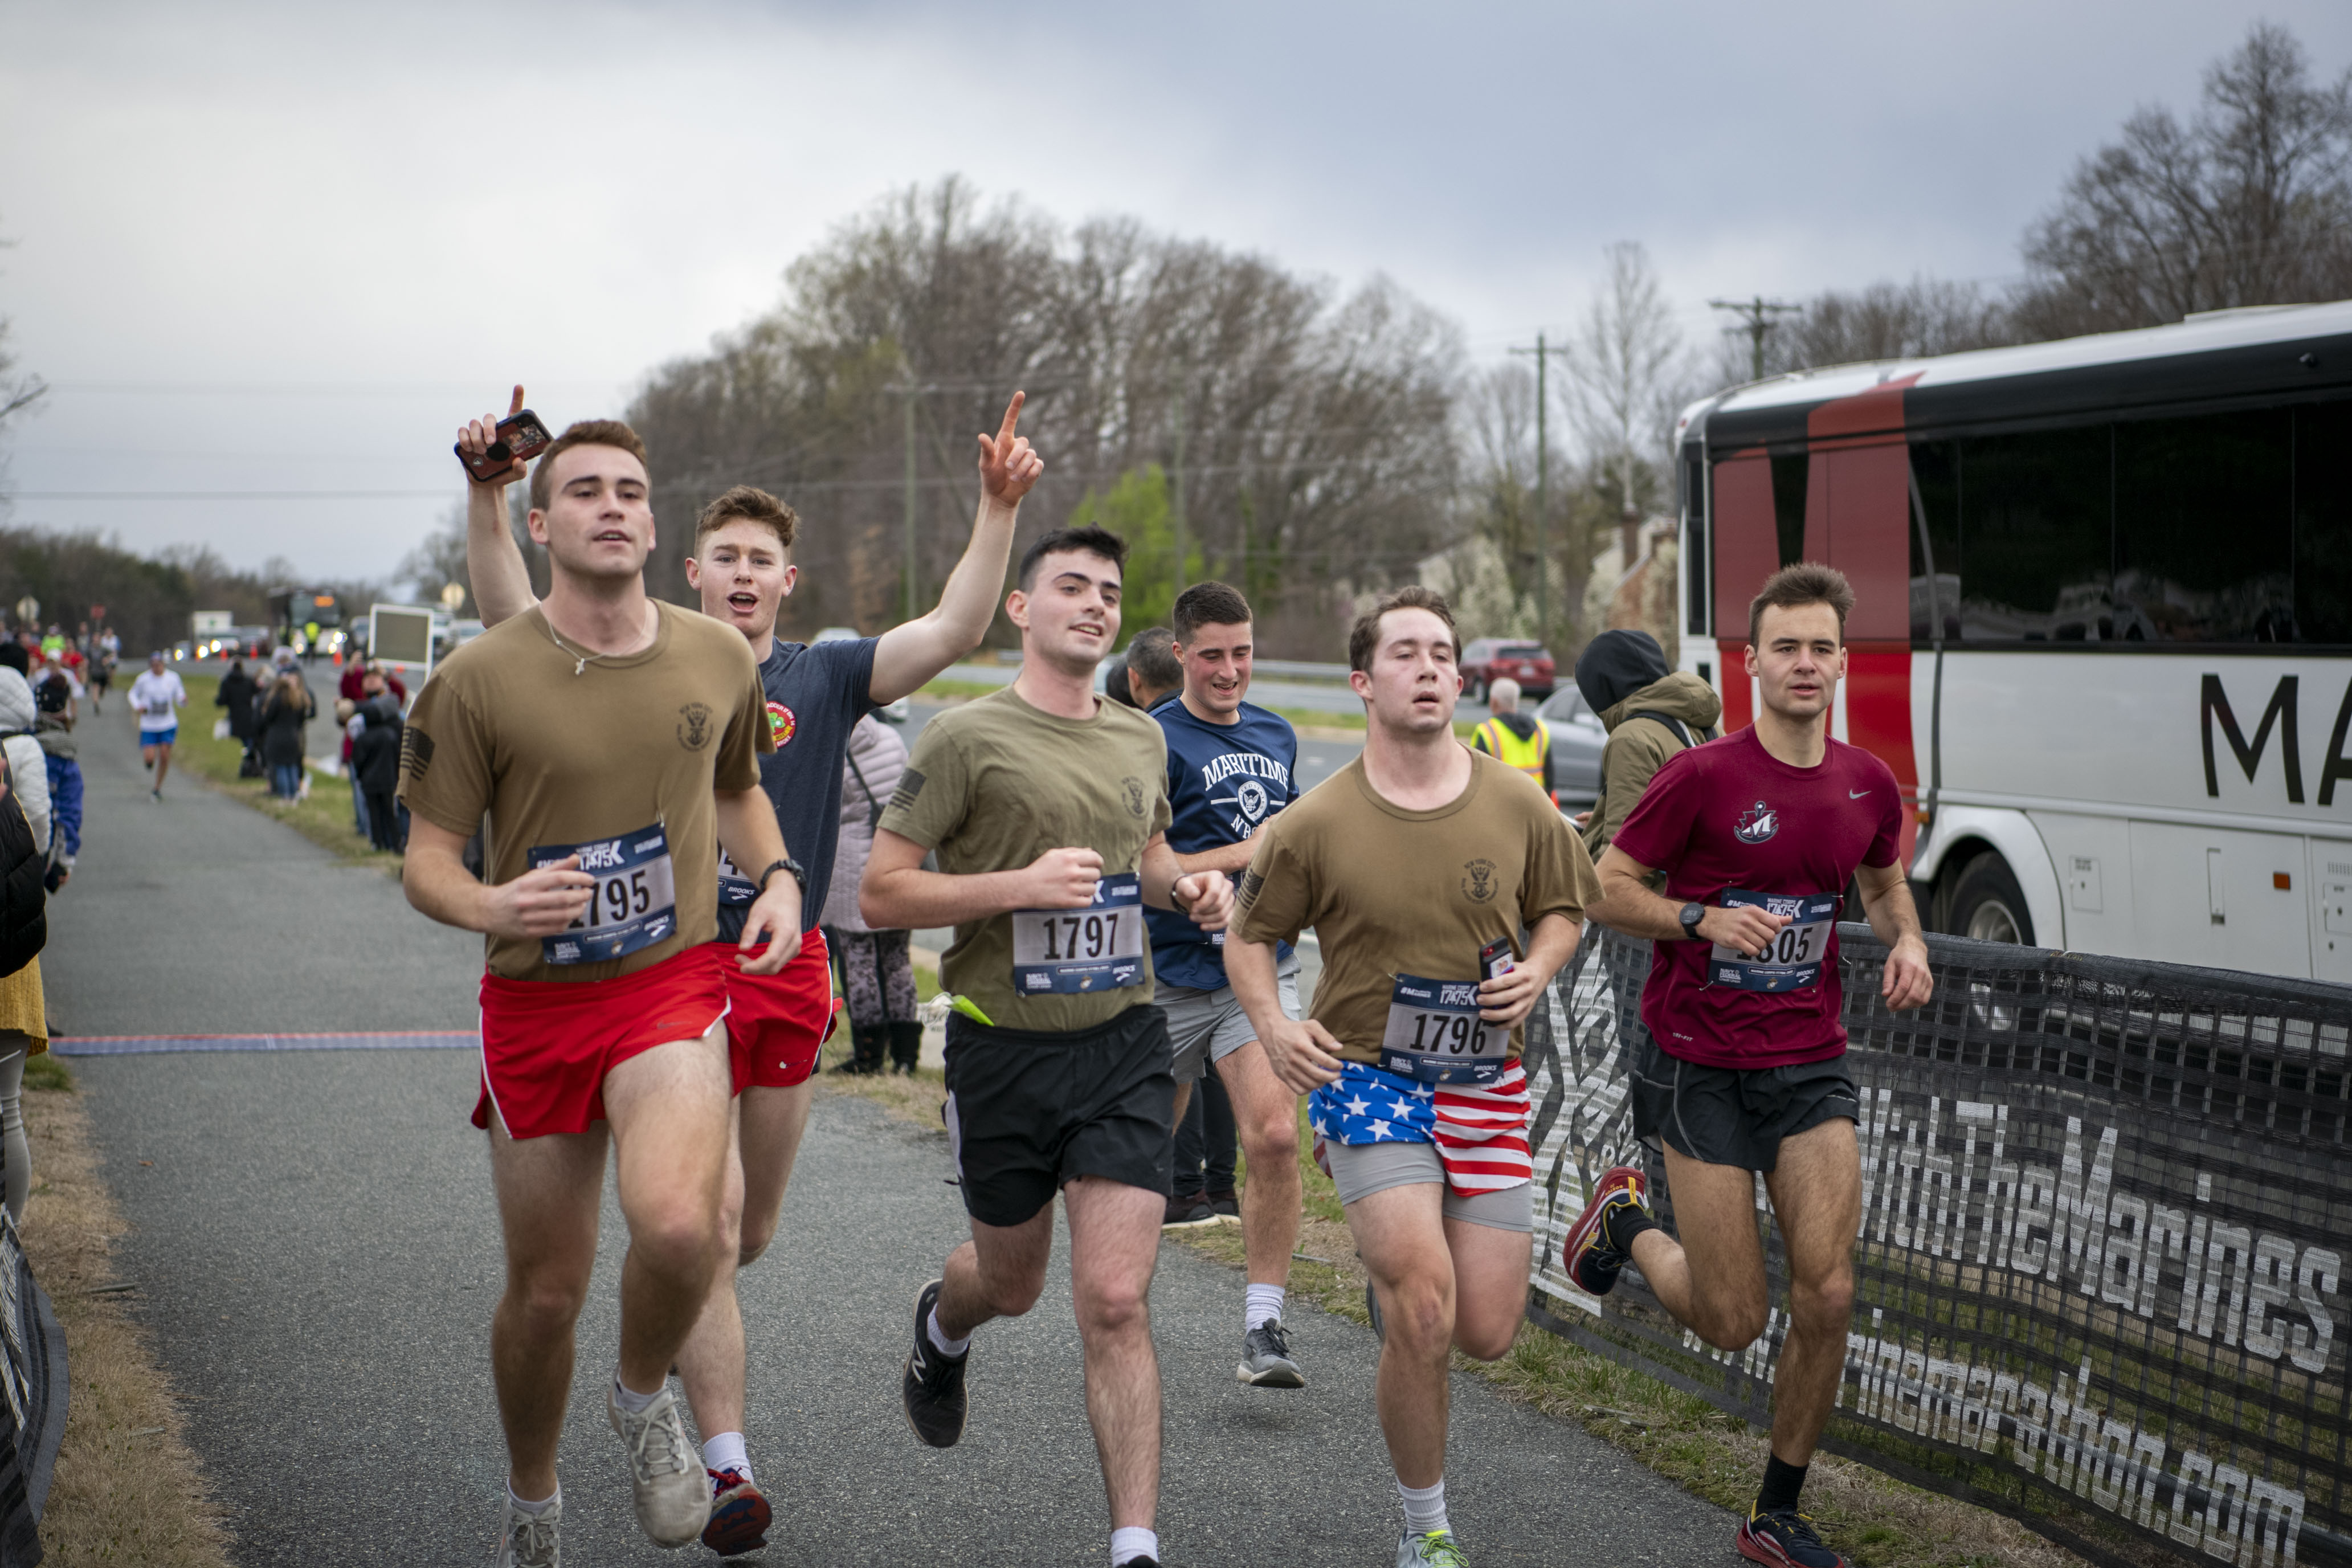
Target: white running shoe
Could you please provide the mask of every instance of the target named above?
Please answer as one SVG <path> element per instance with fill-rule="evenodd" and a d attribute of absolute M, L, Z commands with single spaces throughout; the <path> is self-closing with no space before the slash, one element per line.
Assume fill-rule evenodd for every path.
<path fill-rule="evenodd" d="M 646 1537 L 664 1549 L 676 1549 L 698 1540 L 708 1520 L 712 1500 L 708 1477 L 698 1449 L 686 1435 L 675 1392 L 667 1385 L 641 1415 L 623 1409 L 610 1386 L 607 1391 L 608 1420 L 627 1448 L 633 1481 L 633 1495 L 637 1521 Z"/>
<path fill-rule="evenodd" d="M 494 1568 L 559 1568 L 562 1496 L 560 1488 L 543 1512 L 530 1513 L 516 1507 L 511 1493 L 505 1499 L 498 1549 L 494 1560 Z"/>

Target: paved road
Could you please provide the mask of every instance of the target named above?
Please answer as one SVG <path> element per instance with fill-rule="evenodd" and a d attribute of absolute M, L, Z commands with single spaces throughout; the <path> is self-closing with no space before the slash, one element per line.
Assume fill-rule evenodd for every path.
<path fill-rule="evenodd" d="M 192 1414 L 192 1436 L 234 1516 L 240 1564 L 462 1563 L 488 1552 L 504 1468 L 486 1367 L 486 1322 L 501 1274 L 480 1139 L 466 1124 L 475 1068 L 464 1051 L 318 1051 L 100 1057 L 79 1061 L 107 1167 L 133 1227 L 121 1258 Z M 773 1563 L 1099 1563 L 1106 1536 L 1064 1275 L 1030 1319 L 983 1329 L 974 1364 L 974 1420 L 966 1444 L 946 1454 L 924 1450 L 905 1432 L 895 1393 L 911 1294 L 962 1229 L 943 1138 L 845 1097 L 820 1101 L 775 1254 L 746 1276 L 753 1455 L 781 1506 Z M 47 978 L 62 1033 L 105 1034 L 462 1027 L 472 1022 L 477 943 L 414 916 L 389 879 L 345 867 L 254 812 L 190 785 L 152 806 L 119 709 L 85 740 L 89 822 L 81 875 L 54 907 Z M 1164 1541 L 1178 1564 L 1361 1565 L 1391 1562 L 1398 1511 L 1371 1412 L 1375 1342 L 1365 1330 L 1308 1310 L 1297 1314 L 1296 1342 L 1314 1384 L 1297 1394 L 1246 1391 L 1233 1383 L 1240 1286 L 1231 1272 L 1172 1247 L 1164 1253 L 1153 1305 L 1169 1400 Z M 1501 1401 L 1474 1378 L 1454 1380 L 1454 1515 L 1478 1563 L 1731 1563 L 1733 1522 L 1580 1432 Z M 562 1453 L 573 1563 L 677 1563 L 635 1535 L 619 1454 L 592 1394 L 613 1353 L 614 1247 L 609 1247 L 580 1333 L 582 1383 Z"/>

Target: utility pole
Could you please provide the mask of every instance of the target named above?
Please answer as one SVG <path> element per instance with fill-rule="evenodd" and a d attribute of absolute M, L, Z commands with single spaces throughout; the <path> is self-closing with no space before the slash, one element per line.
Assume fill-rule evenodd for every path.
<path fill-rule="evenodd" d="M 1171 476 L 1171 527 L 1174 547 L 1173 576 L 1175 591 L 1180 594 L 1186 588 L 1185 574 L 1187 521 L 1185 513 L 1183 479 L 1185 457 L 1185 389 L 1180 382 L 1174 405 L 1173 422 L 1173 472 Z"/>
<path fill-rule="evenodd" d="M 915 401 L 919 389 L 910 377 L 902 389 L 904 397 L 904 621 L 911 621 L 917 617 L 917 478 Z"/>
<path fill-rule="evenodd" d="M 1743 319 L 1746 331 L 1751 338 L 1751 379 L 1759 381 L 1764 378 L 1764 340 L 1776 324 L 1771 318 L 1777 315 L 1801 313 L 1803 305 L 1766 300 L 1759 294 L 1748 300 L 1710 300 L 1707 303 L 1711 309 L 1728 311 Z"/>
<path fill-rule="evenodd" d="M 1548 643 L 1549 631 L 1549 603 L 1548 420 L 1548 346 L 1545 335 L 1539 332 L 1533 349 L 1515 347 L 1508 352 L 1518 354 L 1533 354 L 1538 367 L 1537 426 L 1538 438 L 1535 531 L 1537 631 L 1538 640 Z"/>

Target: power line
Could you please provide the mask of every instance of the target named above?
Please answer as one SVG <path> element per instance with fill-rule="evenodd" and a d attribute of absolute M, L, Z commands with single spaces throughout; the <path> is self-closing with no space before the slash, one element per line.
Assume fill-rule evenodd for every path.
<path fill-rule="evenodd" d="M 1509 353 L 1533 355 L 1538 366 L 1537 410 L 1538 461 L 1535 547 L 1537 565 L 1536 596 L 1538 640 L 1549 640 L 1548 437 L 1547 433 L 1548 390 L 1547 380 L 1547 354 L 1567 351 L 1548 351 L 1546 335 L 1539 331 L 1533 348 L 1511 347 Z"/>
<path fill-rule="evenodd" d="M 37 500 L 341 500 L 450 499 L 464 493 L 457 485 L 430 489 L 310 490 L 141 490 L 0 491 L 0 499 Z"/>
<path fill-rule="evenodd" d="M 1745 328 L 1751 339 L 1751 361 L 1752 379 L 1759 381 L 1764 377 L 1764 339 L 1777 324 L 1771 318 L 1776 315 L 1800 313 L 1805 309 L 1801 304 L 1766 300 L 1759 294 L 1748 301 L 1712 300 L 1707 301 L 1709 309 L 1732 312 L 1745 321 Z"/>

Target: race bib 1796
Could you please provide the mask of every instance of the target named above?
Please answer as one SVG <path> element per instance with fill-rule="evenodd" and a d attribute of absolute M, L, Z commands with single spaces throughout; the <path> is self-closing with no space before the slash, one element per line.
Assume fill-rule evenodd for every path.
<path fill-rule="evenodd" d="M 528 866 L 538 870 L 577 854 L 581 870 L 596 879 L 588 908 L 562 932 L 541 939 L 544 963 L 562 964 L 611 961 L 653 945 L 677 933 L 674 866 L 664 829 L 656 824 L 627 835 L 578 844 L 532 847 L 528 853 Z"/>
<path fill-rule="evenodd" d="M 1436 981 L 1402 973 L 1397 974 L 1381 1044 L 1380 1066 L 1385 1070 L 1425 1083 L 1486 1082 L 1498 1077 L 1506 1065 L 1511 1033 L 1507 1026 L 1486 1024 L 1481 1020 L 1477 981 Z"/>

